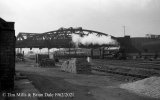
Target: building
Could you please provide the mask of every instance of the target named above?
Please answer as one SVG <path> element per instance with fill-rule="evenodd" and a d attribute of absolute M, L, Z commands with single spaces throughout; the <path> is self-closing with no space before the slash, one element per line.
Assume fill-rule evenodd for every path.
<path fill-rule="evenodd" d="M 15 37 L 14 22 L 7 22 L 1 18 L 0 19 L 0 36 L 1 34 L 0 39 L 0 58 L 1 56 L 0 63 L 0 90 L 10 90 L 14 88 L 14 83 L 15 67 Z"/>
<path fill-rule="evenodd" d="M 149 38 L 156 38 L 160 39 L 160 35 L 150 34 L 146 34 L 146 37 Z"/>
<path fill-rule="evenodd" d="M 126 37 L 121 37 L 117 38 L 119 43 L 120 43 L 121 48 L 122 48 L 126 51 L 124 52 L 128 54 L 131 55 L 129 54 L 138 55 L 151 56 L 160 55 L 160 38 L 156 38 L 152 36 L 152 38 L 144 37 L 136 37 L 124 36 Z"/>

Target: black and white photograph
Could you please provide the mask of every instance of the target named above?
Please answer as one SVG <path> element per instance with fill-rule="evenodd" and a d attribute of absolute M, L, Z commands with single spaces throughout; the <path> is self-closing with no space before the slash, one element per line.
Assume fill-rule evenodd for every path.
<path fill-rule="evenodd" d="M 160 100 L 160 0 L 0 0 L 0 79 L 0 100 Z"/>

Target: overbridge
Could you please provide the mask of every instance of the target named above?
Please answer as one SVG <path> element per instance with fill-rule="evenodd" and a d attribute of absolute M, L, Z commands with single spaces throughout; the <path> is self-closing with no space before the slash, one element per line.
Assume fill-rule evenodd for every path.
<path fill-rule="evenodd" d="M 98 36 L 108 36 L 110 35 L 101 32 L 85 29 L 80 28 L 82 27 L 75 28 L 69 27 L 71 28 L 61 28 L 57 30 L 53 31 L 46 32 L 42 33 L 19 33 L 16 38 L 16 48 L 71 48 L 76 46 L 73 44 L 71 35 L 74 34 L 79 34 L 77 35 L 83 36 L 91 34 L 96 34 Z M 99 47 L 100 45 L 83 45 L 82 44 L 78 46 L 80 47 L 83 48 L 90 48 Z M 107 44 L 103 45 L 100 46 L 114 46 L 116 45 L 110 44 L 105 45 Z M 112 36 L 110 37 L 115 40 L 116 40 L 116 37 Z"/>
<path fill-rule="evenodd" d="M 160 55 L 159 53 L 160 49 L 160 39 L 158 38 L 137 37 L 130 38 L 130 36 L 120 37 L 116 37 L 109 35 L 105 33 L 100 32 L 86 29 L 82 29 L 81 27 L 75 28 L 69 27 L 71 28 L 61 28 L 57 30 L 53 31 L 46 32 L 42 33 L 19 33 L 16 38 L 16 48 L 37 48 L 41 49 L 44 48 L 48 48 L 48 50 L 52 48 L 75 48 L 75 45 L 72 40 L 72 34 L 77 34 L 82 37 L 87 36 L 90 34 L 96 34 L 96 36 L 110 36 L 111 38 L 112 39 L 117 41 L 117 43 L 115 44 L 109 44 L 97 45 L 99 44 L 93 45 L 94 44 L 86 45 L 81 44 L 80 43 L 79 48 L 88 48 L 92 49 L 99 48 L 104 49 L 104 47 L 111 47 L 120 46 L 120 52 L 131 54 L 140 55 L 143 53 L 149 55 Z"/>

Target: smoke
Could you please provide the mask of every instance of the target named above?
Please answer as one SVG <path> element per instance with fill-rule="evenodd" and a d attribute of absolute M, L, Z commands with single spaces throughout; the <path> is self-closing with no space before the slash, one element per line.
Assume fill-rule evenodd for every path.
<path fill-rule="evenodd" d="M 76 34 L 72 34 L 71 37 L 72 35 L 72 40 L 75 45 L 78 46 L 79 44 L 88 45 L 92 45 L 90 44 L 95 45 L 108 45 L 106 44 L 110 45 L 108 44 L 112 45 L 116 45 L 117 43 L 118 42 L 110 37 L 112 36 L 108 36 L 102 35 L 103 36 L 98 36 L 95 34 L 91 34 L 81 37 L 80 35 Z"/>

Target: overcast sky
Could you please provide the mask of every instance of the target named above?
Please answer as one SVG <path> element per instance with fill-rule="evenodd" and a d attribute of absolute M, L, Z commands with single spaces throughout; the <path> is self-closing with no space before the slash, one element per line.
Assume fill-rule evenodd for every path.
<path fill-rule="evenodd" d="M 29 32 L 36 33 L 34 32 L 41 33 L 56 30 L 60 28 L 61 27 L 81 27 L 85 29 L 88 29 L 102 32 L 115 36 L 123 36 L 123 28 L 122 26 L 126 25 L 126 33 L 127 35 L 131 35 L 132 37 L 141 36 L 145 36 L 145 34 L 160 34 L 160 0 L 0 0 L 0 17 L 7 21 L 14 21 L 15 23 L 15 27 L 16 35 L 20 32 Z"/>

